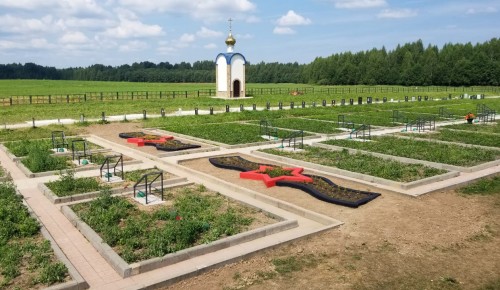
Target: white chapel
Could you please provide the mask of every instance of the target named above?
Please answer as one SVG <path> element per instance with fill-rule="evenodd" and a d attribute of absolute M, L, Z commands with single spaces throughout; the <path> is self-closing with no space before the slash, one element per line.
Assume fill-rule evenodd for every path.
<path fill-rule="evenodd" d="M 246 96 L 245 72 L 246 58 L 240 53 L 233 52 L 236 41 L 232 34 L 231 19 L 229 19 L 230 25 L 229 30 L 229 34 L 225 42 L 227 46 L 227 51 L 224 53 L 219 53 L 216 58 L 216 97 L 230 98 L 244 97 Z"/>

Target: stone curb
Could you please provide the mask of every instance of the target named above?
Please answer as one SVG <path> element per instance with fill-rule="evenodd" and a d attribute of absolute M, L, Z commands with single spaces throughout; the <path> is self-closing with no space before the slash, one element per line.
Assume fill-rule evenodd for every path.
<path fill-rule="evenodd" d="M 96 164 L 92 164 L 84 167 L 70 168 L 59 170 L 49 171 L 37 173 L 32 172 L 27 168 L 25 166 L 21 161 L 22 160 L 19 160 L 15 162 L 19 169 L 29 178 L 45 177 L 46 176 L 56 175 L 67 170 L 74 170 L 75 172 L 79 172 L 92 170 L 99 169 L 100 165 Z M 129 161 L 125 161 L 123 162 L 124 166 L 126 165 L 130 165 L 139 164 L 143 162 L 140 160 L 131 160 Z"/>
<path fill-rule="evenodd" d="M 299 160 L 258 151 L 251 151 L 254 155 L 282 163 L 295 164 L 317 171 L 339 175 L 361 180 L 371 183 L 375 183 L 385 185 L 396 188 L 405 190 L 417 187 L 422 185 L 444 180 L 459 176 L 460 173 L 455 171 L 422 179 L 408 183 L 404 183 L 364 174 L 349 171 L 337 168 L 317 164 Z"/>
<path fill-rule="evenodd" d="M 89 192 L 70 196 L 60 197 L 56 195 L 49 189 L 45 183 L 39 183 L 38 186 L 39 190 L 54 204 L 67 203 L 90 199 L 97 197 L 100 193 L 100 191 Z M 171 187 L 175 185 L 179 185 L 180 184 L 185 185 L 187 182 L 187 178 L 181 177 L 177 177 L 175 178 L 167 179 L 163 181 L 164 185 Z M 115 194 L 130 193 L 131 188 L 113 188 L 110 190 L 113 195 Z M 151 185 L 156 186 L 160 185 L 160 182 L 156 182 Z"/>
<path fill-rule="evenodd" d="M 122 278 L 139 274 L 170 265 L 196 257 L 247 242 L 283 231 L 299 226 L 297 220 L 283 220 L 280 222 L 225 238 L 206 244 L 200 245 L 163 256 L 146 260 L 137 263 L 127 264 L 109 245 L 104 242 L 100 236 L 74 213 L 69 206 L 63 205 L 60 210 L 70 222 L 77 228 Z"/>
<path fill-rule="evenodd" d="M 140 262 L 131 264 L 129 265 L 131 269 L 131 275 L 136 275 L 159 268 L 167 266 L 199 256 L 214 252 L 243 243 L 247 242 L 270 235 L 298 227 L 298 223 L 297 220 L 286 220 L 260 228 L 245 232 L 206 244 L 200 245 L 169 254 L 159 258 L 155 258 Z"/>
<path fill-rule="evenodd" d="M 130 269 L 129 265 L 110 248 L 94 230 L 93 230 L 74 213 L 69 206 L 64 205 L 61 207 L 61 211 L 64 215 L 85 237 L 92 245 L 101 255 L 113 268 L 121 277 L 126 277 L 130 276 Z"/>
<path fill-rule="evenodd" d="M 381 153 L 343 147 L 321 143 L 313 143 L 310 145 L 326 149 L 335 150 L 339 151 L 345 149 L 346 149 L 351 153 L 355 153 L 359 152 L 370 155 L 386 159 L 393 160 L 405 163 L 414 164 L 420 164 L 439 169 L 442 169 L 450 171 L 468 172 L 472 172 L 496 166 L 500 164 L 500 160 L 492 161 L 480 164 L 470 167 L 466 167 L 447 164 L 415 159 L 404 157 L 389 155 Z"/>
<path fill-rule="evenodd" d="M 70 281 L 44 288 L 46 290 L 77 290 L 88 289 L 89 285 L 79 273 L 70 261 L 59 247 L 56 242 L 36 215 L 32 208 L 26 202 L 23 196 L 23 203 L 26 207 L 31 216 L 37 220 L 40 225 L 40 231 L 44 238 L 49 241 L 55 255 L 67 268 L 72 281 Z M 18 192 L 17 194 L 22 195 Z"/>
<path fill-rule="evenodd" d="M 182 155 L 193 154 L 207 152 L 219 151 L 221 149 L 218 147 L 211 147 L 207 148 L 200 148 L 184 150 L 173 151 L 171 152 L 167 152 L 159 154 L 158 155 L 159 158 L 175 156 Z"/>

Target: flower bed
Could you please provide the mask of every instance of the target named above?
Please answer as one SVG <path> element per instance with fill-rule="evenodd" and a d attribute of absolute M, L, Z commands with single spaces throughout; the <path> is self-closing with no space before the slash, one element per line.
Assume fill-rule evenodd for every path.
<path fill-rule="evenodd" d="M 241 171 L 240 177 L 244 177 L 249 174 L 256 179 L 263 179 L 268 187 L 273 185 L 282 186 L 286 186 L 302 190 L 323 201 L 340 205 L 351 207 L 357 207 L 366 203 L 374 199 L 381 194 L 355 190 L 339 186 L 334 183 L 330 180 L 324 177 L 312 175 L 301 174 L 301 168 L 283 168 L 284 171 L 289 171 L 291 176 L 287 176 L 287 173 L 282 173 L 282 175 L 272 177 L 268 174 L 264 174 L 266 169 L 280 167 L 273 165 L 264 165 L 249 161 L 239 156 L 226 156 L 222 157 L 217 157 L 209 158 L 209 162 L 216 167 Z M 295 169 L 295 174 L 290 173 Z M 295 177 L 300 176 L 300 178 Z"/>

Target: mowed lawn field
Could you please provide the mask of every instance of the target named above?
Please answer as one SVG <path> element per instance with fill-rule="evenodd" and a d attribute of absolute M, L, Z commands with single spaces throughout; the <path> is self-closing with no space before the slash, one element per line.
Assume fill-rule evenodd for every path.
<path fill-rule="evenodd" d="M 451 94 L 454 99 L 463 94 L 483 94 L 487 96 L 498 95 L 498 88 L 492 87 L 475 87 L 471 88 L 453 87 L 421 87 L 381 86 L 316 86 L 300 84 L 247 84 L 247 90 L 254 89 L 254 94 L 249 98 L 229 99 L 219 99 L 206 96 L 196 97 L 196 90 L 215 90 L 215 84 L 171 83 L 140 83 L 118 82 L 76 81 L 31 80 L 0 80 L 0 106 L 2 110 L 0 117 L 0 124 L 10 124 L 30 121 L 34 118 L 38 120 L 63 118 L 80 119 L 81 114 L 88 118 L 99 118 L 103 112 L 108 116 L 112 115 L 135 114 L 142 114 L 144 110 L 149 114 L 159 114 L 162 108 L 167 114 L 180 110 L 187 111 L 196 109 L 208 111 L 211 107 L 215 110 L 224 110 L 227 105 L 234 109 L 243 106 L 250 109 L 254 104 L 260 108 L 264 108 L 268 103 L 275 108 L 281 102 L 284 108 L 289 108 L 292 102 L 296 108 L 301 106 L 303 101 L 309 107 L 316 106 L 320 107 L 324 102 L 329 105 L 333 102 L 338 106 L 343 98 L 348 105 L 350 99 L 357 103 L 358 97 L 362 97 L 365 103 L 367 97 L 372 97 L 373 101 L 385 99 L 404 102 L 405 97 L 427 96 L 431 99 L 447 98 Z M 149 99 L 143 98 L 131 100 L 105 98 L 102 102 L 99 98 L 85 101 L 82 98 L 76 102 L 66 102 L 66 96 L 74 94 L 127 94 L 127 92 L 150 92 Z M 25 100 L 31 96 L 42 96 L 46 103 L 40 104 L 16 104 L 10 105 L 8 99 L 12 96 L 25 96 Z M 154 92 L 178 92 L 176 97 L 165 93 L 163 98 L 154 97 Z M 404 105 L 400 103 L 386 103 L 384 109 L 394 109 Z M 288 92 L 297 90 L 305 93 L 297 95 L 292 95 Z M 49 105 L 47 99 L 50 94 L 54 101 Z M 276 93 L 277 89 L 282 89 L 282 93 Z M 185 98 L 185 92 L 190 96 Z M 270 93 L 271 88 L 274 92 Z M 426 106 L 431 104 L 427 102 Z"/>

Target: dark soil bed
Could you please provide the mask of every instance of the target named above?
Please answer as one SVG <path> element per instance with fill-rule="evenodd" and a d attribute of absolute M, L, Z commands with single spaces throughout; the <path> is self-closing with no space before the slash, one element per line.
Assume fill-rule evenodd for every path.
<path fill-rule="evenodd" d="M 312 178 L 314 182 L 310 183 L 291 181 L 277 181 L 276 186 L 286 186 L 302 190 L 310 194 L 316 198 L 323 201 L 336 204 L 355 208 L 368 202 L 381 195 L 377 193 L 356 190 L 339 186 L 330 180 L 324 177 L 304 174 L 304 175 Z M 246 171 L 258 170 L 261 165 L 271 166 L 275 166 L 277 165 L 262 164 L 249 161 L 239 156 L 226 156 L 224 157 L 219 157 L 209 158 L 209 162 L 213 165 L 220 168 L 236 170 L 245 172 Z"/>

